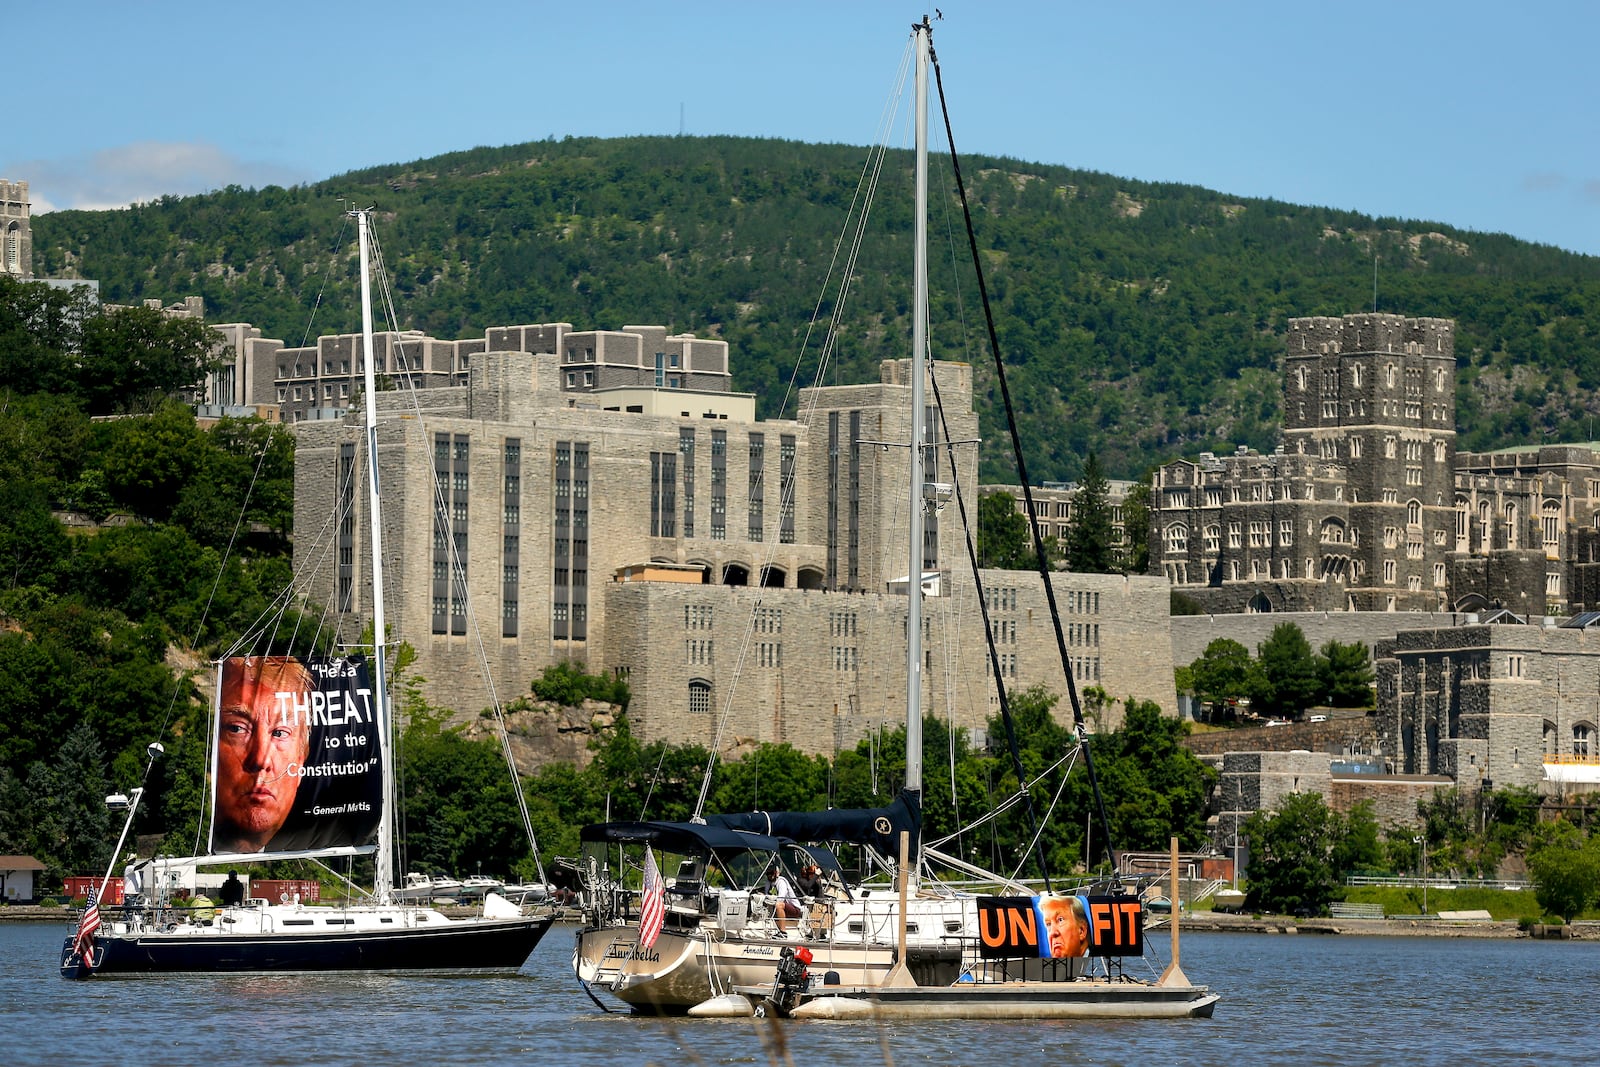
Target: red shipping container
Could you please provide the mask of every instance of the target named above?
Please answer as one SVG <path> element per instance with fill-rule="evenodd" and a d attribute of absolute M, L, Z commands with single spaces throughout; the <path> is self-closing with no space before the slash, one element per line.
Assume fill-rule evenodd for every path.
<path fill-rule="evenodd" d="M 70 899 L 86 897 L 91 889 L 98 891 L 102 876 L 66 876 L 63 880 L 63 894 Z M 120 877 L 113 877 L 107 884 L 104 897 L 98 902 L 102 905 L 120 905 L 123 901 L 123 885 Z"/>

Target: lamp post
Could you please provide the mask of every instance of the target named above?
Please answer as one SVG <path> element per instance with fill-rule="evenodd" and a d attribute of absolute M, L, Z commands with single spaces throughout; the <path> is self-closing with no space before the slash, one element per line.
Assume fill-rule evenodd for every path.
<path fill-rule="evenodd" d="M 1233 890 L 1237 891 L 1238 886 L 1239 866 L 1239 849 L 1241 844 L 1237 830 L 1232 834 L 1230 845 L 1232 849 L 1233 856 L 1232 885 Z"/>
<path fill-rule="evenodd" d="M 1425 836 L 1416 836 L 1413 843 L 1418 843 L 1421 849 L 1421 871 L 1424 893 L 1424 915 L 1429 914 L 1428 899 L 1428 884 L 1426 854 L 1426 841 Z"/>

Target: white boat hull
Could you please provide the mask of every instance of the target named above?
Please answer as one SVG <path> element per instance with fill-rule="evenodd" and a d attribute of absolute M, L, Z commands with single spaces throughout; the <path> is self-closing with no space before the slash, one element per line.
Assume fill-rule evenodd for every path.
<path fill-rule="evenodd" d="M 573 964 L 577 977 L 592 989 L 608 993 L 640 1013 L 678 1014 L 737 987 L 771 987 L 783 949 L 803 944 L 813 952 L 811 971 L 815 976 L 836 971 L 842 984 L 873 985 L 882 981 L 894 964 L 894 949 L 885 945 L 845 945 L 755 936 L 750 938 L 665 929 L 649 949 L 639 949 L 636 925 L 605 928 L 588 927 L 578 932 Z"/>

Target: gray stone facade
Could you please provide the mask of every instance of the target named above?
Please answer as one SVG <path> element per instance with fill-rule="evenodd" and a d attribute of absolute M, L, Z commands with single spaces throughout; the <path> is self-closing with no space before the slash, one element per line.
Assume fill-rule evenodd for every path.
<path fill-rule="evenodd" d="M 787 742 L 806 752 L 832 754 L 875 730 L 905 722 L 905 596 L 891 593 L 846 593 L 618 581 L 606 587 L 606 615 L 629 620 L 607 642 L 604 665 L 626 675 L 634 694 L 635 728 L 645 740 L 689 741 L 733 752 L 761 742 Z M 1052 576 L 1077 687 L 1101 687 L 1114 699 L 1101 726 L 1116 728 L 1126 697 L 1156 702 L 1168 715 L 1176 713 L 1168 643 L 1150 638 L 1165 626 L 1166 584 L 1156 578 L 1062 574 Z M 998 703 L 973 582 L 960 574 L 945 574 L 938 596 L 925 599 L 924 711 L 968 730 L 979 743 Z M 997 656 L 1009 692 L 1040 683 L 1064 695 L 1064 680 L 1039 577 L 1028 572 L 980 571 L 997 639 Z M 1058 718 L 1070 722 L 1070 706 L 1064 696 L 1056 708 Z"/>
<path fill-rule="evenodd" d="M 1455 487 L 1456 528 L 1451 563 L 1452 602 L 1466 611 L 1499 606 L 1523 615 L 1560 615 L 1596 609 L 1600 604 L 1600 453 L 1594 444 L 1529 446 L 1486 453 L 1458 453 L 1456 460 Z"/>
<path fill-rule="evenodd" d="M 27 182 L 0 179 L 0 273 L 17 280 L 27 280 L 33 277 L 31 257 L 31 206 Z"/>
<path fill-rule="evenodd" d="M 1545 757 L 1591 760 L 1596 754 L 1597 695 L 1600 691 L 1600 634 L 1582 628 L 1508 621 L 1403 631 L 1377 647 L 1378 733 L 1386 751 L 1393 753 L 1397 770 L 1407 773 L 1448 775 L 1464 790 L 1513 786 L 1546 789 Z"/>
<path fill-rule="evenodd" d="M 1453 489 L 1455 417 L 1453 322 L 1362 314 L 1290 320 L 1284 371 L 1283 443 L 1272 457 L 1242 450 L 1233 456 L 1176 462 L 1159 468 L 1152 494 L 1152 568 L 1209 611 L 1357 610 L 1362 611 L 1440 610 L 1448 605 L 1448 555 L 1456 526 Z"/>
<path fill-rule="evenodd" d="M 605 398 L 567 391 L 559 355 L 489 351 L 472 358 L 468 385 L 380 393 L 379 466 L 385 494 L 386 605 L 390 630 L 414 645 L 430 698 L 465 713 L 521 693 L 545 665 L 571 658 L 627 677 L 634 692 L 630 718 L 641 737 L 733 745 L 786 740 L 809 752 L 830 752 L 904 716 L 906 532 L 909 514 L 907 361 L 885 362 L 880 383 L 806 390 L 799 402 L 812 424 L 656 414 L 602 407 Z M 342 637 L 354 638 L 370 615 L 363 426 L 354 417 L 297 422 L 295 563 L 313 599 L 333 607 Z M 954 467 L 936 429 L 928 478 L 950 488 L 934 493 L 921 565 L 936 594 L 927 599 L 927 710 L 979 731 L 998 703 L 954 498 L 956 483 L 974 510 L 977 458 L 971 443 L 956 446 Z M 1078 687 L 1101 686 L 1116 703 L 1105 726 L 1115 726 L 1125 697 L 1151 700 L 1175 715 L 1164 578 L 1060 574 L 1053 580 Z M 1040 683 L 1066 691 L 1042 587 L 1032 573 L 984 572 L 1003 676 L 1011 687 Z M 976 440 L 969 366 L 934 365 L 954 440 Z"/>
<path fill-rule="evenodd" d="M 1294 793 L 1313 793 L 1321 796 L 1330 809 L 1347 816 L 1358 804 L 1368 804 L 1378 825 L 1384 829 L 1420 826 L 1418 806 L 1454 784 L 1448 777 L 1381 773 L 1353 773 L 1342 768 L 1325 751 L 1231 751 L 1208 760 L 1221 771 L 1212 803 L 1211 835 L 1214 847 L 1221 854 L 1232 855 L 1240 824 L 1257 810 L 1277 810 Z"/>
<path fill-rule="evenodd" d="M 376 371 L 398 385 L 425 389 L 467 384 L 472 359 L 485 353 L 513 351 L 558 357 L 557 388 L 575 395 L 631 386 L 727 394 L 731 386 L 727 342 L 684 334 L 671 335 L 662 326 L 625 326 L 621 330 L 574 332 L 568 322 L 490 327 L 481 337 L 450 341 L 434 338 L 416 330 L 376 332 L 374 336 Z M 217 403 L 250 404 L 277 403 L 284 422 L 341 418 L 359 392 L 362 374 L 359 334 L 324 335 L 307 347 L 286 347 L 282 341 L 262 338 L 259 331 L 245 323 L 223 327 L 235 356 L 228 383 L 214 385 L 217 394 L 234 397 Z"/>
<path fill-rule="evenodd" d="M 1234 455 L 1168 462 L 1158 470 L 1152 492 L 1151 566 L 1207 612 L 1511 610 L 1526 615 L 1558 615 L 1600 607 L 1600 451 L 1595 444 L 1528 446 L 1487 453 L 1456 452 L 1453 322 L 1360 314 L 1290 320 L 1284 367 L 1283 444 L 1270 456 L 1240 448 Z"/>

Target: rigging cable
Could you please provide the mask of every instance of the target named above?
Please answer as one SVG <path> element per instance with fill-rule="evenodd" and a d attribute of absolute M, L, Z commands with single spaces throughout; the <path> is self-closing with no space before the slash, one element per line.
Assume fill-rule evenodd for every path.
<path fill-rule="evenodd" d="M 930 51 L 954 174 L 960 194 L 970 252 L 975 268 L 994 363 L 1007 417 L 1008 428 L 1035 550 L 1036 562 L 1046 596 L 1073 717 L 1074 727 L 1079 739 L 1108 857 L 1114 865 L 1109 821 L 1090 750 L 1089 738 L 1065 640 L 1040 528 L 1037 518 L 1003 361 L 967 196 L 954 143 L 942 78 L 942 69 L 932 49 L 930 36 Z"/>
<path fill-rule="evenodd" d="M 452 586 L 460 580 L 466 616 L 478 654 L 478 666 L 489 696 L 502 752 L 510 772 L 519 813 L 540 883 L 547 883 L 522 778 L 517 768 L 504 708 L 488 664 L 488 655 L 480 623 L 465 581 L 466 565 L 456 538 L 446 538 Z M 399 368 L 406 386 L 413 413 L 420 420 L 422 415 L 410 361 L 406 359 L 390 280 L 376 234 L 371 234 L 372 258 L 384 310 L 396 336 Z M 431 482 L 436 516 L 447 513 L 438 467 L 433 464 Z M 397 673 L 400 665 L 398 654 L 392 671 Z"/>

